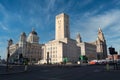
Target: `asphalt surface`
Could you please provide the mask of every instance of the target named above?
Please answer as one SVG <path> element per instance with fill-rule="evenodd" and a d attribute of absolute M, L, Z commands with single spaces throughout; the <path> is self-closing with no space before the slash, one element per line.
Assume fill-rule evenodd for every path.
<path fill-rule="evenodd" d="M 4 66 L 0 66 L 0 75 L 8 74 L 17 73 L 24 72 L 24 66 L 22 65 L 9 65 L 8 69 L 5 64 Z"/>
<path fill-rule="evenodd" d="M 112 69 L 108 71 L 104 68 L 107 66 L 103 65 L 97 65 L 93 66 L 29 66 L 29 70 L 26 72 L 18 73 L 10 74 L 0 75 L 0 80 L 120 80 L 120 70 L 114 70 Z"/>

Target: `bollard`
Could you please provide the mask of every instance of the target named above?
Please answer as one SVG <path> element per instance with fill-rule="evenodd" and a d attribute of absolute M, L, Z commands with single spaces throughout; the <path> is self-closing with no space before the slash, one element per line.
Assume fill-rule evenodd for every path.
<path fill-rule="evenodd" d="M 106 70 L 109 71 L 110 67 L 108 63 L 106 65 Z"/>
<path fill-rule="evenodd" d="M 25 65 L 25 67 L 24 71 L 27 71 L 27 65 Z"/>
<path fill-rule="evenodd" d="M 28 67 L 28 63 L 29 62 L 25 61 L 25 66 L 24 71 L 27 71 Z"/>

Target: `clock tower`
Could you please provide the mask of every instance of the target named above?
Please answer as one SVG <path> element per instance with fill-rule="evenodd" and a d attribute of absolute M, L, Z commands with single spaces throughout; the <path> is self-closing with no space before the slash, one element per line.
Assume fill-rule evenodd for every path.
<path fill-rule="evenodd" d="M 56 26 L 55 39 L 58 40 L 66 38 L 70 38 L 69 24 L 69 16 L 64 13 L 62 13 L 56 16 Z"/>

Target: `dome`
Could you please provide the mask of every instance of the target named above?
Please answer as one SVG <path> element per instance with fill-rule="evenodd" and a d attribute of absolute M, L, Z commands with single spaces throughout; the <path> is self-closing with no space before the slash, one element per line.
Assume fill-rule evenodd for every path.
<path fill-rule="evenodd" d="M 26 36 L 26 34 L 27 33 L 23 32 L 22 31 L 21 36 Z"/>
<path fill-rule="evenodd" d="M 36 35 L 37 35 L 37 33 L 34 29 L 33 27 L 31 34 Z"/>
<path fill-rule="evenodd" d="M 9 41 L 13 41 L 11 38 Z"/>
<path fill-rule="evenodd" d="M 27 42 L 34 43 L 38 43 L 39 39 L 39 38 L 36 31 L 33 29 L 32 30 L 29 35 L 27 39 Z"/>
<path fill-rule="evenodd" d="M 8 46 L 12 45 L 13 44 L 13 40 L 11 39 L 9 39 L 8 42 Z"/>
<path fill-rule="evenodd" d="M 31 32 L 33 35 L 37 35 L 37 31 L 36 33 L 34 30 Z"/>

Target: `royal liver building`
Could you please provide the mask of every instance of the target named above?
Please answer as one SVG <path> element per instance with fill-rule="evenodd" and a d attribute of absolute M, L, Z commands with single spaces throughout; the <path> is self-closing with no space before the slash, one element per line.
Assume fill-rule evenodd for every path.
<path fill-rule="evenodd" d="M 68 62 L 72 62 L 73 63 L 78 61 L 81 55 L 89 57 L 88 58 L 88 60 L 99 59 L 105 59 L 107 56 L 107 50 L 106 41 L 103 33 L 101 29 L 99 27 L 98 32 L 98 36 L 96 41 L 92 42 L 83 42 L 81 37 L 80 34 L 76 35 L 76 39 L 71 39 L 70 36 L 69 20 L 69 16 L 67 14 L 63 13 L 60 14 L 56 16 L 55 29 L 55 40 L 52 40 L 44 44 L 40 44 L 39 42 L 39 38 L 37 34 L 38 33 L 34 31 L 36 30 L 32 30 L 28 37 L 26 35 L 24 31 L 20 36 L 20 39 L 18 43 L 16 44 L 11 44 L 9 48 L 10 56 L 10 60 L 13 60 L 17 58 L 19 54 L 23 54 L 23 57 L 27 58 L 32 61 L 37 62 L 37 61 L 41 61 L 41 63 L 50 63 L 54 64 L 55 63 L 59 63 L 63 62 L 64 59 L 67 59 Z"/>

